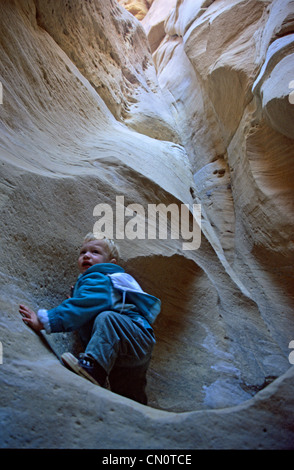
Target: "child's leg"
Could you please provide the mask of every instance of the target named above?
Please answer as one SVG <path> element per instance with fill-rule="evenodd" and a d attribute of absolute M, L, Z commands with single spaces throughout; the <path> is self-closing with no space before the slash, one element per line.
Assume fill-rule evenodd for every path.
<path fill-rule="evenodd" d="M 97 316 L 93 325 L 92 336 L 86 348 L 85 353 L 93 357 L 106 371 L 109 374 L 118 358 L 121 365 L 132 367 L 145 364 L 151 355 L 155 341 L 153 333 L 147 330 L 131 320 L 128 316 L 111 311 L 101 313 Z"/>
<path fill-rule="evenodd" d="M 146 375 L 150 360 L 146 364 L 136 367 L 120 367 L 119 365 L 115 365 L 111 371 L 109 377 L 109 383 L 112 391 L 118 394 L 134 400 L 140 403 L 147 405 L 147 396 L 145 390 L 147 383 Z"/>
<path fill-rule="evenodd" d="M 131 320 L 128 316 L 111 311 L 107 311 L 99 314 L 96 318 L 93 327 L 91 338 L 85 350 L 85 354 L 92 356 L 103 368 L 107 373 L 112 384 L 112 390 L 141 402 L 145 402 L 144 393 L 146 382 L 146 372 L 151 356 L 155 340 L 152 330 L 147 330 L 140 325 Z M 127 372 L 128 381 L 123 381 L 124 372 Z M 139 400 L 135 396 L 141 397 Z"/>

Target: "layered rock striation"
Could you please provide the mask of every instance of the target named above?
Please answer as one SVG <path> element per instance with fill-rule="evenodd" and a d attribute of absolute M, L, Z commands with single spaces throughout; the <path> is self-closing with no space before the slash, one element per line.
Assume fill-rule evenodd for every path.
<path fill-rule="evenodd" d="M 1 235 L 2 251 L 1 338 L 3 359 L 0 365 L 2 447 L 27 448 L 293 448 L 293 369 L 288 359 L 290 341 L 294 339 L 293 292 L 293 176 L 292 171 L 294 106 L 290 98 L 293 67 L 293 2 L 250 0 L 119 2 L 128 8 L 128 12 L 114 0 L 86 2 L 82 1 L 6 0 L 1 3 L 1 79 L 3 99 L 1 106 Z M 202 205 L 200 248 L 183 250 L 183 238 L 120 239 L 123 266 L 150 292 L 162 299 L 162 311 L 155 324 L 157 342 L 148 376 L 148 408 L 85 381 L 64 368 L 41 340 L 21 322 L 17 311 L 20 301 L 33 307 L 51 308 L 64 299 L 77 276 L 76 255 L 83 236 L 94 228 L 93 208 L 99 203 L 108 204 L 115 209 L 117 196 L 123 196 L 125 205 L 138 204 L 147 210 L 148 204 Z M 58 335 L 55 346 L 63 349 L 73 340 L 65 334 Z"/>

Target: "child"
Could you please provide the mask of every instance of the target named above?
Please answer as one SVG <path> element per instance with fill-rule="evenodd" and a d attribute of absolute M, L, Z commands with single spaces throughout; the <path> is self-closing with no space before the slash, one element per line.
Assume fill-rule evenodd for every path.
<path fill-rule="evenodd" d="M 147 405 L 147 399 L 145 391 L 146 381 L 146 374 L 155 341 L 154 333 L 151 325 L 160 311 L 160 300 L 155 297 L 144 292 L 134 278 L 125 272 L 123 268 L 118 265 L 119 255 L 118 250 L 113 241 L 107 239 L 97 240 L 93 234 L 88 234 L 84 239 L 78 259 L 78 266 L 80 274 L 74 287 L 72 296 L 64 301 L 57 307 L 50 310 L 41 309 L 36 313 L 24 305 L 20 305 L 19 312 L 24 317 L 23 321 L 36 331 L 45 329 L 47 333 L 62 332 L 78 330 L 82 341 L 85 347 L 85 352 L 77 359 L 70 353 L 63 353 L 62 358 L 63 363 L 76 373 L 99 385 L 104 386 L 107 376 L 112 391 Z"/>

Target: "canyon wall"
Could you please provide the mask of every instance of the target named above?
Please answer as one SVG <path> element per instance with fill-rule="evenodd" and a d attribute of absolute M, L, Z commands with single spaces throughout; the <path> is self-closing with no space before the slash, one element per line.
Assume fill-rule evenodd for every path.
<path fill-rule="evenodd" d="M 1 390 L 1 447 L 24 448 L 206 448 L 294 448 L 293 405 L 293 368 L 289 361 L 289 342 L 294 339 L 293 290 L 293 171 L 294 107 L 290 97 L 293 69 L 294 1 L 231 0 L 199 1 L 184 0 L 122 1 L 82 1 L 6 0 L 1 3 L 1 137 L 1 338 L 3 357 L 0 366 Z M 138 280 L 144 290 L 162 299 L 162 310 L 154 325 L 157 341 L 148 375 L 149 406 L 144 406 L 89 383 L 64 368 L 39 337 L 22 323 L 18 313 L 18 303 L 49 309 L 64 299 L 77 276 L 76 256 L 83 236 L 94 228 L 93 207 L 105 202 L 116 209 L 117 196 L 123 196 L 125 207 L 134 203 L 146 208 L 150 204 L 201 205 L 201 243 L 199 249 L 184 249 L 183 238 L 119 239 L 123 267 Z M 60 351 L 74 346 L 75 338 L 64 333 L 48 340 Z"/>

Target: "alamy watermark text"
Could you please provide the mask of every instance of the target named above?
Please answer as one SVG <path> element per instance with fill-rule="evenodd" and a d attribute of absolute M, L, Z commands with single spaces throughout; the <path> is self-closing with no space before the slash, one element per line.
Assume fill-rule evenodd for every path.
<path fill-rule="evenodd" d="M 183 240 L 182 245 L 183 250 L 195 250 L 200 247 L 201 239 L 201 205 L 178 204 L 172 203 L 167 206 L 161 203 L 157 204 L 148 204 L 146 208 L 143 205 L 135 203 L 125 206 L 124 196 L 116 196 L 115 212 L 110 204 L 102 203 L 98 204 L 94 207 L 93 216 L 98 218 L 93 227 L 93 232 L 97 239 L 105 237 L 112 239 L 130 239 L 128 240 L 141 239 L 172 239 Z"/>
<path fill-rule="evenodd" d="M 294 350 L 292 351 L 291 351 L 288 357 L 290 364 L 294 365 Z M 291 340 L 288 347 L 291 349 L 294 349 L 294 340 L 292 340 L 292 342 Z"/>
<path fill-rule="evenodd" d="M 290 104 L 294 104 L 294 80 L 291 80 L 288 85 L 289 89 L 293 89 L 289 94 L 288 98 L 290 103 Z"/>

